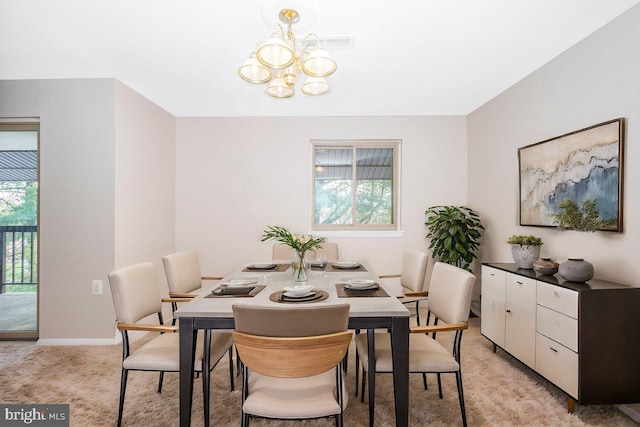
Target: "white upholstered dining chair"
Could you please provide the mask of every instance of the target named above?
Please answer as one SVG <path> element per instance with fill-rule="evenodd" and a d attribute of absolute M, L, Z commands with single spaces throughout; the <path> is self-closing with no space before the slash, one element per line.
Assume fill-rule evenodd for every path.
<path fill-rule="evenodd" d="M 170 292 L 170 296 L 179 297 L 194 297 L 202 292 L 202 280 L 221 280 L 222 277 L 202 276 L 198 256 L 196 250 L 188 250 L 170 254 L 162 257 L 162 260 Z"/>
<path fill-rule="evenodd" d="M 121 426 L 127 381 L 129 371 L 154 371 L 160 373 L 158 393 L 162 390 L 164 372 L 179 372 L 179 336 L 176 325 L 163 325 L 162 308 L 162 297 L 156 278 L 156 270 L 152 262 L 147 262 L 117 269 L 108 275 L 116 315 L 117 329 L 121 331 L 123 342 L 123 355 L 120 394 L 117 425 Z M 197 341 L 194 370 L 202 373 L 204 403 L 205 425 L 209 423 L 209 392 L 210 370 L 214 368 L 225 353 L 231 349 L 232 343 L 231 333 L 212 333 L 205 339 L 200 332 Z M 142 331 L 160 333 L 134 350 L 129 340 L 129 331 Z M 157 322 L 141 324 L 142 319 L 151 318 L 157 314 Z M 233 381 L 233 371 L 231 370 L 231 378 Z"/>
<path fill-rule="evenodd" d="M 401 274 L 387 275 L 378 276 L 382 279 L 399 279 L 399 283 L 402 295 L 398 299 L 404 304 L 413 304 L 418 326 L 420 322 L 419 306 L 421 301 L 426 301 L 428 296 L 428 291 L 424 290 L 427 269 L 429 257 L 428 254 L 422 251 L 413 249 L 406 249 L 403 254 L 402 269 Z"/>
<path fill-rule="evenodd" d="M 429 300 L 429 309 L 435 317 L 435 324 L 431 325 L 410 327 L 409 348 L 409 373 L 422 373 L 426 388 L 425 373 L 437 373 L 439 396 L 442 400 L 441 373 L 455 373 L 463 425 L 467 426 L 462 382 L 460 358 L 460 349 L 463 330 L 468 328 L 468 322 L 473 286 L 476 279 L 474 275 L 453 265 L 437 262 L 434 266 L 430 285 Z M 369 358 L 369 338 L 373 339 L 373 346 L 375 353 L 375 372 L 388 373 L 393 372 L 390 334 L 384 333 L 358 334 L 355 339 L 357 353 L 363 369 L 362 392 L 363 397 Z M 448 350 L 436 340 L 436 333 L 455 331 L 452 348 Z M 370 410 L 370 418 L 374 412 Z M 369 422 L 373 426 L 373 418 Z"/>
<path fill-rule="evenodd" d="M 336 426 L 342 426 L 342 412 L 347 403 L 347 398 L 342 377 L 342 363 L 353 334 L 348 330 L 349 304 L 326 306 L 288 307 L 260 307 L 234 304 L 233 308 L 236 331 L 233 332 L 233 339 L 243 364 L 243 379 L 241 421 L 243 427 L 247 427 L 251 416 L 279 419 L 301 419 L 327 417 L 334 417 Z"/>
<path fill-rule="evenodd" d="M 165 302 L 171 302 L 173 313 L 177 308 L 177 302 L 185 302 L 197 296 L 203 291 L 202 284 L 203 280 L 221 280 L 222 277 L 202 276 L 198 256 L 196 250 L 188 250 L 170 254 L 162 257 L 163 264 L 169 290 L 169 299 Z M 172 322 L 175 324 L 175 317 Z"/>

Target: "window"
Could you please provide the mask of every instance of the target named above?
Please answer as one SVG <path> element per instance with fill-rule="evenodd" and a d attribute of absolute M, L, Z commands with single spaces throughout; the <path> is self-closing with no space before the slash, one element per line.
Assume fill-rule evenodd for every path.
<path fill-rule="evenodd" d="M 314 168 L 313 199 L 314 230 L 398 230 L 398 189 L 399 141 L 385 140 L 365 140 L 361 141 L 313 141 L 313 164 Z"/>

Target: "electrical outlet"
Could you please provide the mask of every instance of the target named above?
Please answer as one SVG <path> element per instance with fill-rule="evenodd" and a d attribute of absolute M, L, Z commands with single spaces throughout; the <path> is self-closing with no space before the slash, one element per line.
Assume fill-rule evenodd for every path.
<path fill-rule="evenodd" d="M 103 282 L 102 280 L 93 280 L 92 283 L 92 293 L 96 295 L 102 294 L 102 290 Z"/>

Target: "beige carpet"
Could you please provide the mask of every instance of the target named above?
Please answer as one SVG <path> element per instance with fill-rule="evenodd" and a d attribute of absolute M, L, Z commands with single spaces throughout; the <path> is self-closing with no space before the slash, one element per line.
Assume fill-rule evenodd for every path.
<path fill-rule="evenodd" d="M 71 426 L 115 426 L 119 388 L 121 346 L 50 347 L 24 343 L 0 342 L 0 403 L 70 403 Z M 638 425 L 613 406 L 577 406 L 574 414 L 566 413 L 566 398 L 564 394 L 504 352 L 492 353 L 490 343 L 479 334 L 479 319 L 475 318 L 463 339 L 463 378 L 469 426 L 633 426 Z M 162 394 L 156 394 L 157 375 L 153 373 L 131 372 L 129 378 L 123 425 L 128 426 L 178 426 L 178 374 L 167 374 Z M 423 391 L 421 375 L 412 375 L 410 385 L 410 425 L 459 426 L 461 422 L 454 377 L 450 374 L 443 377 L 444 400 L 438 400 L 435 377 L 429 377 L 429 391 Z M 212 425 L 234 426 L 239 424 L 240 391 L 229 392 L 226 357 L 212 373 Z M 394 424 L 393 394 L 390 375 L 377 375 L 376 426 L 390 426 Z M 354 378 L 353 351 L 351 350 L 348 380 L 350 399 L 345 415 L 345 426 L 368 426 L 367 405 L 353 396 Z M 257 426 L 332 426 L 330 420 L 315 420 L 307 422 L 292 422 L 256 420 L 250 424 Z M 202 426 L 202 397 L 200 380 L 196 380 L 194 391 L 193 426 Z"/>

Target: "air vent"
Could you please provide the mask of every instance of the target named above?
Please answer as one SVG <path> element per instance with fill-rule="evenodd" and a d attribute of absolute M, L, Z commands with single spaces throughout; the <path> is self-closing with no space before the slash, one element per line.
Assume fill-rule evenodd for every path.
<path fill-rule="evenodd" d="M 353 50 L 355 42 L 355 35 L 336 35 L 334 36 L 319 36 L 320 40 L 320 47 L 329 51 L 334 50 Z M 311 37 L 305 41 L 303 45 L 303 49 L 306 49 L 308 47 L 312 47 L 316 45 L 317 41 L 314 37 Z"/>

